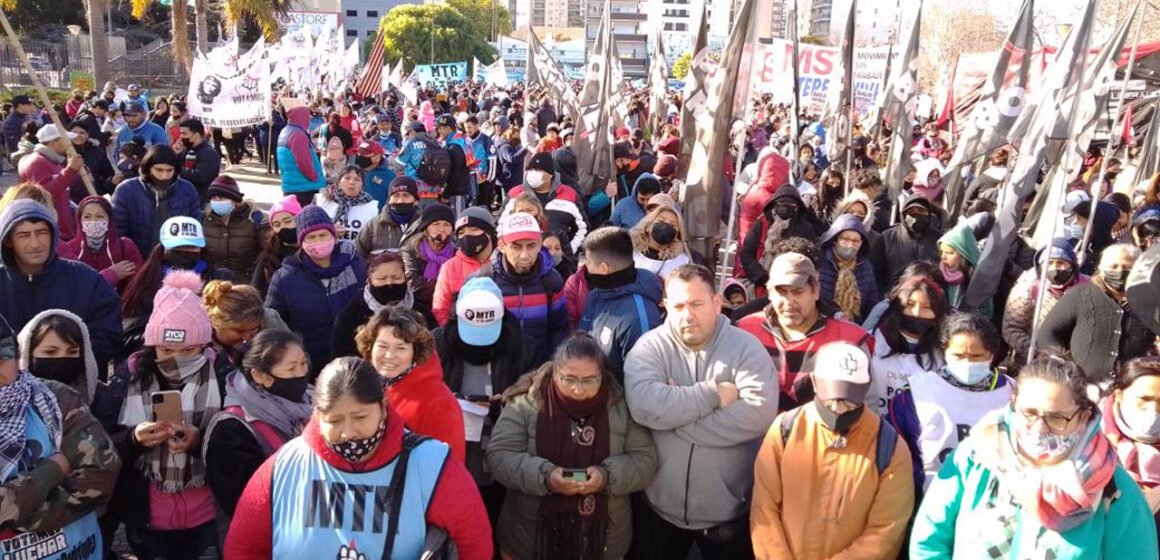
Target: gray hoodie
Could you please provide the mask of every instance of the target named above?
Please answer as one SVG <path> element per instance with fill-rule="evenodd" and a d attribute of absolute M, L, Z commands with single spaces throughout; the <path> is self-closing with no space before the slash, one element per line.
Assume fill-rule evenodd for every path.
<path fill-rule="evenodd" d="M 633 420 L 651 430 L 657 448 L 659 471 L 645 493 L 652 508 L 667 521 L 682 528 L 700 530 L 738 519 L 748 512 L 753 483 L 753 466 L 760 442 L 777 414 L 777 382 L 770 356 L 755 337 L 731 325 L 724 316 L 718 316 L 712 341 L 699 351 L 693 351 L 680 340 L 669 321 L 643 335 L 628 355 L 624 366 L 626 397 Z M 740 391 L 740 399 L 724 409 L 718 408 L 717 382 L 733 382 Z"/>
<path fill-rule="evenodd" d="M 77 376 L 71 387 L 79 393 L 86 405 L 91 405 L 98 382 L 98 369 L 97 362 L 94 356 L 88 328 L 83 320 L 72 312 L 62 309 L 49 309 L 41 312 L 28 321 L 18 335 L 19 351 L 19 368 L 24 371 L 31 371 L 32 347 L 32 339 L 34 331 L 46 320 L 58 316 L 74 323 L 78 326 L 82 336 L 82 356 L 85 366 L 85 374 Z"/>

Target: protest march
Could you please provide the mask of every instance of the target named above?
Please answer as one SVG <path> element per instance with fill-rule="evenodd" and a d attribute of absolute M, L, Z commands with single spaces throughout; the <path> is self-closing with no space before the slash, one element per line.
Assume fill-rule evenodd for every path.
<path fill-rule="evenodd" d="M 1057 43 L 1044 43 L 1037 18 L 1048 2 L 1013 1 L 998 50 L 939 62 L 937 77 L 921 75 L 923 10 L 901 11 L 897 39 L 886 46 L 858 45 L 857 0 L 835 18 L 833 46 L 789 36 L 758 41 L 756 0 L 737 1 L 728 38 L 711 46 L 703 12 L 682 84 L 675 86 L 659 30 L 652 36 L 646 77 L 632 77 L 606 0 L 580 75 L 561 64 L 530 27 L 520 77 L 503 60 L 394 58 L 381 37 L 364 53 L 329 19 L 243 45 L 237 34 L 193 56 L 184 90 L 167 96 L 116 79 L 53 105 L 21 49 L 34 89 L 3 98 L 3 172 L 19 176 L 0 196 L 0 549 L 3 559 L 649 560 L 1160 559 L 1160 43 L 1140 39 L 1149 3 L 1141 0 L 1106 33 L 1096 33 L 1098 0 L 1086 0 Z M 253 186 L 240 169 L 264 167 L 267 183 Z"/>

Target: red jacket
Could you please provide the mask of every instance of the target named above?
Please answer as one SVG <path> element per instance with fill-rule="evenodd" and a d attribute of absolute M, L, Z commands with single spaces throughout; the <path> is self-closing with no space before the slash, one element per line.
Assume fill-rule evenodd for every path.
<path fill-rule="evenodd" d="M 585 274 L 586 269 L 586 265 L 580 265 L 575 273 L 570 276 L 566 281 L 563 291 L 567 307 L 569 319 L 569 327 L 572 332 L 576 330 L 583 314 L 586 301 L 589 292 L 589 288 Z"/>
<path fill-rule="evenodd" d="M 761 215 L 765 207 L 773 197 L 777 189 L 790 181 L 789 177 L 790 167 L 788 160 L 771 150 L 762 155 L 756 163 L 757 167 L 754 179 L 749 191 L 742 200 L 739 212 L 739 231 L 742 238 L 747 234 L 752 225 Z"/>
<path fill-rule="evenodd" d="M 433 314 L 440 326 L 444 326 L 449 320 L 453 311 L 457 295 L 469 276 L 479 270 L 483 264 L 473 258 L 465 256 L 461 251 L 456 252 L 452 259 L 444 263 L 440 270 L 436 283 L 432 306 Z"/>
<path fill-rule="evenodd" d="M 817 321 L 805 339 L 793 341 L 783 340 L 780 326 L 773 326 L 768 308 L 744 317 L 737 322 L 737 327 L 757 337 L 771 357 L 778 375 L 780 394 L 779 410 L 787 410 L 813 399 L 813 389 L 808 377 L 814 368 L 814 358 L 821 347 L 831 342 L 843 341 L 860 346 L 866 351 L 868 356 L 873 356 L 874 340 L 865 330 L 853 323 L 820 315 Z"/>
<path fill-rule="evenodd" d="M 74 182 L 80 180 L 77 172 L 67 168 L 65 164 L 57 164 L 38 152 L 34 152 L 20 159 L 18 167 L 19 176 L 22 181 L 29 181 L 37 183 L 51 194 L 58 223 L 59 238 L 63 241 L 71 240 L 76 234 L 76 225 L 71 206 L 70 188 Z"/>
<path fill-rule="evenodd" d="M 427 523 L 445 529 L 457 546 L 460 557 L 466 560 L 491 560 L 493 552 L 491 529 L 486 510 L 473 479 L 462 462 L 449 457 L 444 465 L 426 514 Z M 273 468 L 277 454 L 265 461 L 249 481 L 238 503 L 225 543 L 223 557 L 231 560 L 270 559 L 272 551 L 272 520 L 270 491 L 273 480 Z M 388 418 L 385 437 L 372 457 L 362 464 L 352 464 L 330 449 L 320 433 L 317 414 L 313 416 L 301 436 L 312 450 L 334 467 L 349 471 L 377 469 L 394 461 L 401 449 L 404 423 L 402 417 L 388 405 Z"/>
<path fill-rule="evenodd" d="M 577 192 L 570 186 L 562 183 L 556 186 L 554 194 L 554 198 L 571 202 L 579 206 Z M 509 198 L 514 198 L 520 195 L 527 187 L 521 185 L 510 188 L 508 192 Z M 530 188 L 527 192 L 532 192 Z"/>
<path fill-rule="evenodd" d="M 116 227 L 111 204 L 102 196 L 88 196 L 77 206 L 76 221 L 80 222 L 81 211 L 87 204 L 94 203 L 101 205 L 109 217 L 109 227 L 104 244 L 101 248 L 94 250 L 88 247 L 83 230 L 78 228 L 77 235 L 69 241 L 58 244 L 57 253 L 60 258 L 83 262 L 99 272 L 102 278 L 119 293 L 127 286 L 131 276 L 121 281 L 112 267 L 115 263 L 125 260 L 131 261 L 140 270 L 143 260 L 137 247 L 129 237 L 120 237 Z"/>
<path fill-rule="evenodd" d="M 443 369 L 438 355 L 434 354 L 423 363 L 418 365 L 400 381 L 394 385 L 386 388 L 386 395 L 391 406 L 404 420 L 408 428 L 415 432 L 447 443 L 451 448 L 451 454 L 460 461 L 465 461 L 466 452 L 465 433 L 462 411 L 455 397 L 442 379 Z"/>

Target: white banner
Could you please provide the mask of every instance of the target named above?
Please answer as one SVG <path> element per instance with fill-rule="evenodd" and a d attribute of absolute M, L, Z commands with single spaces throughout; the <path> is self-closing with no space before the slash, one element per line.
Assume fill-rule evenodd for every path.
<path fill-rule="evenodd" d="M 264 41 L 259 41 L 250 51 L 238 59 L 238 64 L 233 67 L 214 67 L 205 59 L 200 57 L 194 61 L 187 99 L 187 106 L 189 114 L 200 119 L 207 127 L 220 128 L 237 128 L 266 122 L 270 117 L 271 95 L 271 82 L 269 64 L 266 58 Z"/>
<path fill-rule="evenodd" d="M 444 86 L 449 82 L 461 82 L 468 78 L 466 62 L 455 62 L 451 63 L 446 63 L 422 65 L 416 65 L 414 69 L 413 75 L 418 81 L 420 85 L 427 87 L 433 86 L 440 87 Z"/>
<path fill-rule="evenodd" d="M 499 59 L 491 65 L 485 67 L 485 74 L 484 78 L 487 84 L 499 87 L 506 87 L 508 84 L 508 76 L 502 59 Z"/>
<path fill-rule="evenodd" d="M 288 34 L 305 28 L 312 38 L 318 37 L 324 29 L 331 27 L 337 28 L 340 20 L 338 12 L 289 11 L 285 16 L 276 16 L 283 28 Z"/>
<path fill-rule="evenodd" d="M 827 96 L 831 87 L 838 87 L 841 81 L 839 48 L 805 44 L 800 44 L 798 66 L 799 103 L 802 109 L 811 113 L 819 114 L 824 110 Z M 793 71 L 790 65 L 793 49 L 792 42 L 775 38 L 771 44 L 762 45 L 763 56 L 756 62 L 757 78 L 754 87 L 757 92 L 773 94 L 776 102 L 791 103 Z M 854 49 L 854 82 L 856 110 L 863 115 L 876 105 L 885 76 L 889 46 Z M 897 50 L 890 55 L 895 58 L 899 54 Z"/>

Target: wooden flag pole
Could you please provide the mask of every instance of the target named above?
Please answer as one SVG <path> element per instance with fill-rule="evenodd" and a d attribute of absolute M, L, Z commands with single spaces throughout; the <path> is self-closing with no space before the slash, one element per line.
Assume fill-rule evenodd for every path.
<path fill-rule="evenodd" d="M 68 159 L 79 156 L 74 147 L 67 137 L 67 131 L 54 108 L 45 88 L 31 65 L 27 54 L 20 43 L 5 13 L 0 9 L 0 23 L 9 39 L 32 83 L 37 92 L 40 99 L 51 119 L 66 141 Z M 83 164 L 79 173 L 88 192 L 93 196 L 98 196 L 91 175 Z"/>

